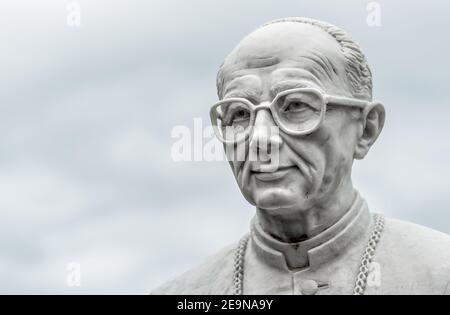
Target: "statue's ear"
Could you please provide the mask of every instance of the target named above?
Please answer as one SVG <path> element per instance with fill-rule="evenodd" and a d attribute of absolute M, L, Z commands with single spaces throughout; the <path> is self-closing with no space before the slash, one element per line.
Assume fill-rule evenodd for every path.
<path fill-rule="evenodd" d="M 383 128 L 385 120 L 385 111 L 384 106 L 380 103 L 371 103 L 364 109 L 361 118 L 363 123 L 362 126 L 362 132 L 361 132 L 355 149 L 354 158 L 357 159 L 363 159 L 380 134 Z"/>

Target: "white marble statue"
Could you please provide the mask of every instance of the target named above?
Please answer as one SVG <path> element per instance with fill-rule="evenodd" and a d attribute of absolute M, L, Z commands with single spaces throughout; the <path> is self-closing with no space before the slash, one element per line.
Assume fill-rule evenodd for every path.
<path fill-rule="evenodd" d="M 218 73 L 217 86 L 220 101 L 211 108 L 211 117 L 218 138 L 223 141 L 225 150 L 243 150 L 244 158 L 230 158 L 231 168 L 243 195 L 257 209 L 248 234 L 235 244 L 225 248 L 199 266 L 157 288 L 152 294 L 297 294 L 301 295 L 356 294 L 450 294 L 450 236 L 416 224 L 390 219 L 370 212 L 368 206 L 352 184 L 351 173 L 354 159 L 363 159 L 380 134 L 385 120 L 385 111 L 383 105 L 372 100 L 372 75 L 365 57 L 360 48 L 343 30 L 327 23 L 306 18 L 287 18 L 269 22 L 245 37 L 226 58 Z"/>

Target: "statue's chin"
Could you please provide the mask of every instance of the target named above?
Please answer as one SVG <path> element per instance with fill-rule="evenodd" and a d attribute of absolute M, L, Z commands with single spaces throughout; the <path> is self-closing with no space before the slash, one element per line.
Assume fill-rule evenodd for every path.
<path fill-rule="evenodd" d="M 256 206 L 261 209 L 268 210 L 278 210 L 287 209 L 295 207 L 297 208 L 299 203 L 298 196 L 291 191 L 281 188 L 274 188 L 272 189 L 266 189 L 254 193 L 254 198 Z"/>

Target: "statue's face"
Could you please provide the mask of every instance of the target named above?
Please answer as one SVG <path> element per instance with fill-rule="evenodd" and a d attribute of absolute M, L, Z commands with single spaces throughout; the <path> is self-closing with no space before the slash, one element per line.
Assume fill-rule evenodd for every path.
<path fill-rule="evenodd" d="M 359 110 L 345 107 L 329 106 L 323 124 L 314 132 L 306 136 L 290 136 L 279 129 L 279 134 L 269 137 L 268 149 L 273 142 L 278 148 L 278 160 L 258 161 L 248 158 L 244 161 L 231 161 L 232 168 L 240 189 L 248 201 L 260 208 L 272 211 L 307 210 L 337 190 L 345 179 L 349 181 L 357 138 L 359 115 L 353 111 Z M 317 27 L 293 22 L 269 25 L 252 33 L 244 39 L 226 59 L 223 69 L 223 98 L 242 97 L 257 105 L 267 101 L 272 101 L 277 92 L 298 87 L 309 87 L 318 89 L 324 93 L 352 97 L 347 87 L 344 60 L 338 43 L 327 33 Z M 267 133 L 255 131 L 250 139 L 238 145 L 259 152 L 259 156 L 270 153 L 255 145 L 259 141 L 266 141 Z M 255 128 L 270 128 L 276 125 L 272 116 L 268 110 L 259 110 L 256 115 Z M 270 163 L 278 163 L 268 172 L 261 172 L 270 168 Z"/>

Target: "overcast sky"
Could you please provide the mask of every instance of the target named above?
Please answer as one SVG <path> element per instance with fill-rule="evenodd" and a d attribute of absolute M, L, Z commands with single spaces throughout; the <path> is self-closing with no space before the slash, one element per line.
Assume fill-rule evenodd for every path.
<path fill-rule="evenodd" d="M 208 121 L 209 106 L 216 101 L 215 74 L 222 60 L 243 36 L 268 20 L 289 16 L 306 16 L 330 22 L 347 30 L 362 47 L 370 63 L 374 77 L 374 96 L 387 106 L 386 128 L 366 159 L 354 163 L 353 182 L 374 211 L 388 216 L 412 221 L 450 234 L 450 186 L 449 95 L 450 69 L 449 52 L 450 5 L 445 1 L 378 1 L 381 7 L 381 27 L 369 27 L 366 21 L 368 1 L 311 1 L 266 0 L 250 1 L 174 0 L 144 1 L 80 0 L 81 24 L 79 28 L 67 26 L 67 0 L 5 0 L 0 2 L 0 79 L 1 85 L 0 150 L 0 293 L 145 293 L 167 279 L 193 266 L 222 247 L 239 239 L 247 230 L 254 211 L 242 197 L 226 162 L 175 162 L 171 159 L 172 129 L 179 124 L 192 129 L 196 116 Z M 67 286 L 67 265 L 74 262 L 81 266 L 81 287 Z"/>

